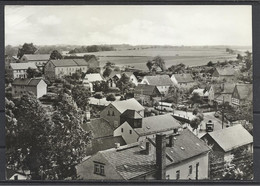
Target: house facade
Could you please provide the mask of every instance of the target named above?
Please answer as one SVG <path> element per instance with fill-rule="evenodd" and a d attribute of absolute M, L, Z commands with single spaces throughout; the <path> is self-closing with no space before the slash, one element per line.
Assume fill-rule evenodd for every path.
<path fill-rule="evenodd" d="M 172 74 L 171 79 L 174 85 L 178 87 L 188 89 L 194 86 L 195 84 L 195 82 L 192 77 L 191 74 Z"/>
<path fill-rule="evenodd" d="M 169 90 L 170 86 L 174 85 L 173 84 L 169 76 L 167 75 L 158 75 L 154 76 L 144 76 L 144 77 L 140 84 L 143 84 L 152 85 L 156 86 L 159 91 L 162 95 L 167 95 Z"/>
<path fill-rule="evenodd" d="M 45 77 L 52 80 L 56 78 L 60 78 L 64 76 L 73 74 L 74 73 L 79 70 L 82 72 L 86 72 L 88 69 L 88 63 L 83 59 L 63 59 L 59 60 L 51 60 L 47 62 L 44 68 L 44 73 Z"/>
<path fill-rule="evenodd" d="M 159 91 L 155 85 L 139 84 L 135 87 L 134 94 L 134 98 L 136 99 L 140 99 L 143 105 L 144 104 L 153 104 L 153 98 L 158 97 L 162 96 L 161 95 L 160 91 Z"/>
<path fill-rule="evenodd" d="M 50 54 L 24 54 L 19 60 L 20 63 L 26 63 L 28 62 L 35 63 L 35 64 L 38 68 L 42 70 L 44 66 L 48 61 L 50 58 Z"/>
<path fill-rule="evenodd" d="M 134 143 L 123 146 L 118 145 L 113 148 L 104 151 L 100 151 L 96 154 L 90 157 L 86 158 L 83 162 L 76 166 L 77 174 L 80 179 L 87 180 L 163 180 L 167 179 L 172 180 L 186 180 L 193 179 L 191 180 L 208 179 L 208 170 L 209 172 L 208 159 L 209 147 L 200 139 L 187 129 L 183 129 L 178 135 L 170 134 L 172 135 L 157 134 L 155 138 L 148 138 L 144 141 L 139 143 Z"/>
<path fill-rule="evenodd" d="M 133 98 L 131 99 L 120 101 L 115 101 L 109 104 L 104 110 L 100 112 L 100 118 L 102 118 L 108 121 L 114 128 L 115 129 L 121 124 L 121 120 L 120 116 L 127 110 L 135 110 L 140 116 L 144 117 L 144 107 L 137 101 Z"/>
<path fill-rule="evenodd" d="M 98 73 L 95 73 L 91 74 L 86 74 L 83 80 L 83 84 L 86 88 L 87 86 L 91 92 L 94 92 L 93 87 L 93 82 L 98 81 L 102 81 L 105 79 L 101 76 L 102 75 Z"/>
<path fill-rule="evenodd" d="M 212 132 L 210 132 L 201 137 L 201 139 L 205 141 L 208 145 L 212 147 L 212 152 L 216 157 L 216 159 L 220 161 L 231 162 L 233 158 L 233 156 L 232 152 L 238 148 L 243 147 L 247 148 L 250 153 L 254 152 L 253 151 L 253 138 L 251 134 L 240 124 L 221 130 L 217 130 Z"/>
<path fill-rule="evenodd" d="M 19 97 L 23 94 L 27 92 L 33 92 L 36 96 L 38 99 L 47 93 L 47 85 L 43 79 L 39 78 L 32 78 L 30 79 L 15 79 L 12 84 L 12 93 L 13 97 Z"/>
<path fill-rule="evenodd" d="M 121 72 L 113 71 L 109 76 L 107 79 L 107 80 L 109 87 L 116 87 L 117 82 L 122 76 L 124 73 L 128 78 L 129 76 L 129 81 L 133 83 L 136 87 L 138 85 L 138 81 L 136 77 L 133 73 L 134 72 Z"/>
<path fill-rule="evenodd" d="M 212 75 L 212 79 L 215 80 L 220 81 L 224 81 L 231 82 L 236 80 L 235 73 L 236 73 L 234 68 L 232 67 L 226 67 L 222 68 L 219 67 L 215 68 L 215 70 Z"/>
<path fill-rule="evenodd" d="M 34 69 L 37 70 L 37 68 L 35 64 L 33 63 L 10 63 L 8 68 L 7 73 L 9 77 L 14 79 L 19 78 L 27 78 L 27 72 L 28 68 Z"/>
<path fill-rule="evenodd" d="M 231 97 L 231 101 L 233 106 L 237 106 L 242 105 L 247 103 L 251 103 L 253 100 L 253 88 L 252 84 L 239 84 L 237 85 L 236 85 L 233 92 Z"/>

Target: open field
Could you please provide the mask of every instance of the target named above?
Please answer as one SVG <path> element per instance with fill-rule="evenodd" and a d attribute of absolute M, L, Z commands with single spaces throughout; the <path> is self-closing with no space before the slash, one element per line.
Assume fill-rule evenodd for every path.
<path fill-rule="evenodd" d="M 149 60 L 153 59 L 156 55 L 162 56 L 166 63 L 166 67 L 170 67 L 171 65 L 175 65 L 181 63 L 186 64 L 184 65 L 190 66 L 205 65 L 210 61 L 215 62 L 219 61 L 221 62 L 227 60 L 232 60 L 236 59 L 237 54 L 230 54 L 226 52 L 226 47 L 219 47 L 161 47 L 137 48 L 125 49 L 114 51 L 108 51 L 89 53 L 78 53 L 75 55 L 82 56 L 88 54 L 92 54 L 97 56 L 100 60 L 102 67 L 108 61 L 112 62 L 119 66 L 124 66 L 128 65 L 133 66 L 138 69 L 147 70 L 146 63 Z M 245 51 L 245 48 L 241 49 L 241 51 Z M 237 47 L 236 50 L 240 50 Z"/>

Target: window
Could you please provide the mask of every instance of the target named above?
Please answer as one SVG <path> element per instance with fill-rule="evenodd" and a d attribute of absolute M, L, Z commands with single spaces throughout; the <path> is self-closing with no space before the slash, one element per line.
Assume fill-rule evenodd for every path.
<path fill-rule="evenodd" d="M 129 133 L 132 134 L 132 130 L 129 130 Z"/>
<path fill-rule="evenodd" d="M 112 112 L 112 116 L 115 116 L 114 111 Z"/>
<path fill-rule="evenodd" d="M 108 109 L 108 114 L 106 115 L 110 116 L 110 111 Z"/>
<path fill-rule="evenodd" d="M 15 175 L 14 178 L 14 180 L 18 180 L 18 175 Z"/>
<path fill-rule="evenodd" d="M 123 133 L 123 128 L 121 128 L 121 132 Z"/>
<path fill-rule="evenodd" d="M 94 163 L 94 174 L 96 174 L 104 176 L 105 174 L 104 164 L 103 163 L 95 162 Z"/>
<path fill-rule="evenodd" d="M 169 180 L 170 179 L 170 175 L 166 175 L 166 179 Z"/>
<path fill-rule="evenodd" d="M 189 174 L 192 174 L 192 165 L 190 165 L 189 168 Z"/>
<path fill-rule="evenodd" d="M 176 171 L 176 180 L 179 180 L 180 178 L 180 170 Z"/>

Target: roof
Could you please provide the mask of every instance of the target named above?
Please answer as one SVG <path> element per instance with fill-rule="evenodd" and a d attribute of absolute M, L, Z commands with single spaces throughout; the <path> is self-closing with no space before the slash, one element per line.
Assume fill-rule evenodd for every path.
<path fill-rule="evenodd" d="M 132 143 L 134 144 L 127 145 L 119 150 L 114 148 L 98 152 L 110 163 L 111 163 L 119 175 L 120 175 L 126 180 L 132 179 L 139 176 L 156 171 L 156 163 L 155 148 L 151 148 L 152 152 L 148 155 L 141 152 L 142 149 L 139 147 L 143 144 L 139 145 L 138 143 Z M 175 138 L 174 147 L 166 147 L 166 152 L 168 156 L 166 160 L 166 166 L 170 166 L 172 164 L 176 164 L 191 158 L 207 152 L 211 149 L 201 140 L 191 132 L 187 129 L 185 129 L 178 134 Z"/>
<path fill-rule="evenodd" d="M 115 147 L 115 143 L 119 143 L 121 146 L 126 145 L 126 143 L 122 137 L 122 136 L 110 136 L 108 137 L 93 139 L 91 141 L 87 146 L 87 151 L 86 149 L 87 154 L 85 154 L 86 156 L 95 154 L 96 153 L 99 151 L 105 150 L 108 149 L 113 148 Z"/>
<path fill-rule="evenodd" d="M 192 78 L 191 74 L 175 74 L 171 75 L 174 76 L 178 83 L 187 83 L 194 82 L 193 78 Z"/>
<path fill-rule="evenodd" d="M 92 74 L 86 74 L 84 78 L 84 80 L 86 80 L 90 82 L 98 81 L 102 81 L 103 80 L 102 76 L 98 73 L 94 73 Z"/>
<path fill-rule="evenodd" d="M 115 77 L 113 76 L 118 76 L 116 77 L 121 78 L 122 75 L 124 74 L 129 77 L 134 74 L 132 73 L 134 72 L 126 72 L 112 71 L 108 78 L 109 79 Z"/>
<path fill-rule="evenodd" d="M 208 96 L 209 95 L 208 91 L 204 91 L 206 90 L 204 89 L 197 88 L 199 89 L 194 89 L 192 93 L 192 94 L 197 93 L 198 93 L 198 95 L 202 97 L 203 96 Z"/>
<path fill-rule="evenodd" d="M 144 108 L 136 99 L 132 98 L 130 99 L 119 101 L 115 101 L 111 103 L 121 114 L 127 110 L 128 109 L 138 111 L 144 110 Z"/>
<path fill-rule="evenodd" d="M 15 175 L 13 174 L 19 174 L 25 176 L 27 176 L 25 174 L 14 170 L 9 168 L 6 168 L 6 179 L 8 180 L 13 176 Z"/>
<path fill-rule="evenodd" d="M 34 64 L 36 63 L 10 63 L 10 67 L 11 65 L 12 69 L 17 70 L 25 70 L 29 68 L 33 69 L 37 69 L 36 65 Z"/>
<path fill-rule="evenodd" d="M 226 152 L 227 152 L 233 149 L 249 144 L 253 143 L 253 138 L 251 134 L 240 124 L 220 130 L 218 130 L 211 132 L 207 133 L 208 135 L 212 137 L 215 142 Z M 201 138 L 204 138 L 205 134 L 204 136 Z"/>
<path fill-rule="evenodd" d="M 158 94 L 160 94 L 160 93 L 156 86 L 155 85 L 139 84 L 135 87 L 134 93 L 135 91 L 135 94 L 151 95 L 153 95 L 155 89 L 157 89 Z"/>
<path fill-rule="evenodd" d="M 40 83 L 39 82 L 43 80 L 44 81 L 42 78 L 35 78 L 27 79 L 29 78 L 24 79 L 18 78 L 16 80 L 15 78 L 12 84 L 12 85 L 16 85 L 31 86 L 36 86 Z"/>
<path fill-rule="evenodd" d="M 27 58 L 28 61 L 48 61 L 50 58 L 50 54 L 24 54 L 23 56 Z"/>
<path fill-rule="evenodd" d="M 223 86 L 223 93 L 230 94 L 232 94 L 236 85 L 237 84 L 231 83 L 225 83 L 221 86 Z"/>
<path fill-rule="evenodd" d="M 251 100 L 252 102 L 253 90 L 252 92 L 253 87 L 252 84 L 238 84 L 240 85 L 236 85 L 236 88 L 238 92 L 239 96 L 241 100 Z"/>
<path fill-rule="evenodd" d="M 145 76 L 144 79 L 146 78 L 149 84 L 149 85 L 162 86 L 169 86 L 173 84 L 173 83 L 168 75 L 157 75 L 155 76 Z"/>
<path fill-rule="evenodd" d="M 235 75 L 235 72 L 234 68 L 230 67 L 225 67 L 223 68 L 217 67 L 216 70 L 220 76 L 231 76 Z"/>
<path fill-rule="evenodd" d="M 50 60 L 50 62 L 52 62 L 54 66 L 59 67 L 74 66 L 88 66 L 88 63 L 83 59 L 62 59 L 58 60 Z"/>
<path fill-rule="evenodd" d="M 211 85 L 213 89 L 214 93 L 218 93 L 222 92 L 222 88 L 221 84 L 215 84 Z"/>
<path fill-rule="evenodd" d="M 164 115 L 160 115 L 148 117 L 143 118 L 142 121 L 142 128 L 135 128 L 134 130 L 141 136 L 152 134 L 165 131 L 176 129 L 181 127 L 180 123 L 171 115 L 170 114 L 166 114 Z"/>
<path fill-rule="evenodd" d="M 110 126 L 109 122 L 102 118 L 97 118 L 99 119 L 94 119 L 87 123 L 83 126 L 84 130 L 88 131 L 92 131 L 92 134 L 94 139 L 109 136 L 113 136 L 113 128 Z"/>
<path fill-rule="evenodd" d="M 143 118 L 141 115 L 134 110 L 131 110 L 127 109 L 121 116 L 121 117 L 126 116 L 128 118 L 136 119 L 140 119 Z"/>

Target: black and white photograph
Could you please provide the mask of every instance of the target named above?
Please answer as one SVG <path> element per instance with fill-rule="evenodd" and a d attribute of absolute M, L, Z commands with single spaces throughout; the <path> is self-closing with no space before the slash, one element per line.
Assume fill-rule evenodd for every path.
<path fill-rule="evenodd" d="M 124 181 L 138 180 L 195 181 L 207 180 L 212 181 L 232 180 L 247 181 L 253 180 L 253 95 L 252 30 L 252 5 L 246 5 L 27 5 L 5 5 L 4 20 L 5 40 L 5 119 L 6 151 L 6 180 L 26 181 L 30 180 L 103 181 L 119 180 Z"/>

